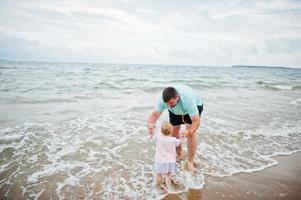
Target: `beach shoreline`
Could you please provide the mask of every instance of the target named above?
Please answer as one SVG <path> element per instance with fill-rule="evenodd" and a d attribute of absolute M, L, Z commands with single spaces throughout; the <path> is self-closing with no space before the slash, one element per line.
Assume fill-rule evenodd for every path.
<path fill-rule="evenodd" d="M 190 190 L 186 193 L 180 196 L 170 195 L 166 196 L 163 200 L 180 199 L 198 200 L 231 199 L 235 200 L 246 199 L 262 199 L 269 200 L 280 199 L 295 200 L 300 199 L 301 193 L 301 152 L 297 152 L 291 155 L 283 155 L 272 157 L 279 163 L 263 170 L 250 173 L 238 173 L 231 176 L 223 177 L 216 177 L 205 175 L 205 184 L 202 190 Z"/>

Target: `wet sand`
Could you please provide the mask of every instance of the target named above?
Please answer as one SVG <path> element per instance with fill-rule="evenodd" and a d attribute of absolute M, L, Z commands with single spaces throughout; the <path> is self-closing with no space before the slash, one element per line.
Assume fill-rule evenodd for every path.
<path fill-rule="evenodd" d="M 265 169 L 261 171 L 250 173 L 240 173 L 227 177 L 218 178 L 210 176 L 205 176 L 205 184 L 203 190 L 191 190 L 187 193 L 180 195 L 182 196 L 170 195 L 165 197 L 164 200 L 179 199 L 200 200 L 198 199 L 207 200 L 223 199 L 227 200 L 230 199 L 234 200 L 249 199 L 253 200 L 257 199 L 272 200 L 278 199 L 293 200 L 297 200 L 301 199 L 301 153 L 299 152 L 292 155 L 274 157 L 280 164 Z"/>

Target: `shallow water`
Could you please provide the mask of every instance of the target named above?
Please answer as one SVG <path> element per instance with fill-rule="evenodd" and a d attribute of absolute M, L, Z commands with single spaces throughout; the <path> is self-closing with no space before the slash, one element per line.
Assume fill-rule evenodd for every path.
<path fill-rule="evenodd" d="M 202 188 L 205 175 L 228 176 L 234 173 L 261 170 L 277 163 L 271 156 L 294 153 L 301 150 L 301 69 L 267 68 L 243 68 L 138 65 L 46 63 L 0 62 L 0 164 L 0 197 L 32 199 L 39 198 L 69 199 L 74 198 L 118 199 L 123 198 L 136 199 L 155 198 L 152 183 L 153 179 L 151 170 L 154 156 L 154 143 L 148 138 L 145 126 L 148 117 L 163 88 L 174 83 L 184 83 L 193 87 L 204 97 L 204 111 L 202 117 L 202 125 L 198 133 L 198 143 L 197 156 L 201 163 L 197 175 L 192 176 L 188 173 L 181 173 L 186 188 Z M 166 111 L 159 121 L 169 120 Z"/>

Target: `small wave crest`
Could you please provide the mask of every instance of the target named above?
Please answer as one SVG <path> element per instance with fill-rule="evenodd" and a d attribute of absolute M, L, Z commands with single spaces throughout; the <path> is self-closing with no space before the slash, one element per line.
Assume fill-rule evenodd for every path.
<path fill-rule="evenodd" d="M 264 89 L 275 91 L 280 90 L 300 90 L 301 88 L 301 86 L 299 85 L 290 84 L 282 83 L 272 83 L 260 81 L 255 82 L 262 87 Z"/>
<path fill-rule="evenodd" d="M 75 100 L 64 98 L 53 98 L 43 99 L 33 98 L 23 97 L 20 97 L 16 98 L 12 99 L 14 100 L 9 99 L 9 103 L 22 104 L 39 104 L 56 103 L 69 103 L 76 102 Z"/>

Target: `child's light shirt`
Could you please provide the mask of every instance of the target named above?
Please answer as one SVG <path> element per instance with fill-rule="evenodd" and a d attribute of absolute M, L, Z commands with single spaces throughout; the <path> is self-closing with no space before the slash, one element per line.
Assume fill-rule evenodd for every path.
<path fill-rule="evenodd" d="M 179 146 L 180 142 L 180 140 L 174 137 L 168 136 L 166 136 L 160 133 L 155 136 L 156 148 L 155 162 L 160 163 L 171 163 L 176 162 L 176 147 Z"/>

